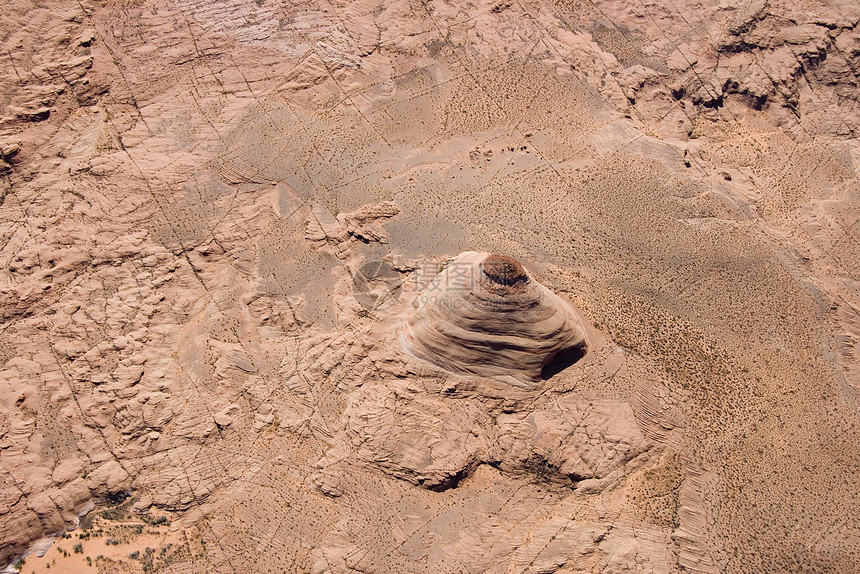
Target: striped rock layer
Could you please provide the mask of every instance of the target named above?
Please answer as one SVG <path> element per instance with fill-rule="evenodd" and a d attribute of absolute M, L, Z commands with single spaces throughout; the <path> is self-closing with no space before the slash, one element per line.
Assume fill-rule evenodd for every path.
<path fill-rule="evenodd" d="M 532 277 L 515 259 L 502 255 L 477 252 L 463 252 L 436 275 L 414 302 L 414 310 L 406 320 L 402 336 L 403 347 L 413 356 L 455 373 L 476 375 L 504 380 L 520 387 L 527 387 L 580 358 L 586 350 L 586 340 L 578 319 L 570 305 Z"/>

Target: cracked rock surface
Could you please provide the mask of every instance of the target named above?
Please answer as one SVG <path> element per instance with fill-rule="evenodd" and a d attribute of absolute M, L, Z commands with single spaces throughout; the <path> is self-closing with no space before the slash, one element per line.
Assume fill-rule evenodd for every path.
<path fill-rule="evenodd" d="M 856 2 L 536 0 L 509 2 L 264 0 L 8 1 L 0 14 L 0 568 L 98 573 L 349 572 L 700 572 L 853 572 L 860 561 L 860 282 L 860 183 L 858 177 L 860 10 Z M 428 285 L 465 261 L 486 297 L 520 301 L 520 324 L 486 315 L 455 316 L 426 297 Z M 473 334 L 452 345 L 453 324 Z M 472 305 L 462 292 L 444 288 L 445 297 Z"/>

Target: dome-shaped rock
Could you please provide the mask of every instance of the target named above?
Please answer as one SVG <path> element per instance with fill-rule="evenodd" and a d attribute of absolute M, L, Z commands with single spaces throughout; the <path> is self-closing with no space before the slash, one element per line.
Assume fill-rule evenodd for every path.
<path fill-rule="evenodd" d="M 562 299 L 536 280 L 515 259 L 502 255 L 465 251 L 437 274 L 417 298 L 403 330 L 402 340 L 404 348 L 414 356 L 456 373 L 477 375 L 505 380 L 519 386 L 526 386 L 576 360 L 585 353 L 586 341 L 581 326 L 572 308 Z"/>

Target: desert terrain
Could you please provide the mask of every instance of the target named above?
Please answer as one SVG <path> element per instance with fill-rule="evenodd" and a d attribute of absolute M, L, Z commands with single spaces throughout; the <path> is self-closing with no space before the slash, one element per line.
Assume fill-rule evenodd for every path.
<path fill-rule="evenodd" d="M 8 0 L 0 12 L 0 570 L 29 573 L 681 573 L 860 572 L 860 144 L 860 4 L 843 0 L 475 0 Z"/>

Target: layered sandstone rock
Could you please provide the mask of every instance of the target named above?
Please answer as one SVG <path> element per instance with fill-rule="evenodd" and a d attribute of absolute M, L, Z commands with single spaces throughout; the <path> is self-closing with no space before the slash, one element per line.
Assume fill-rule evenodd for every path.
<path fill-rule="evenodd" d="M 415 310 L 407 319 L 402 336 L 403 346 L 410 354 L 453 372 L 478 375 L 506 380 L 518 386 L 530 386 L 554 360 L 571 362 L 584 355 L 587 345 L 581 326 L 571 306 L 537 281 L 514 259 L 503 255 L 474 252 L 465 252 L 454 259 L 432 280 L 414 302 Z"/>

